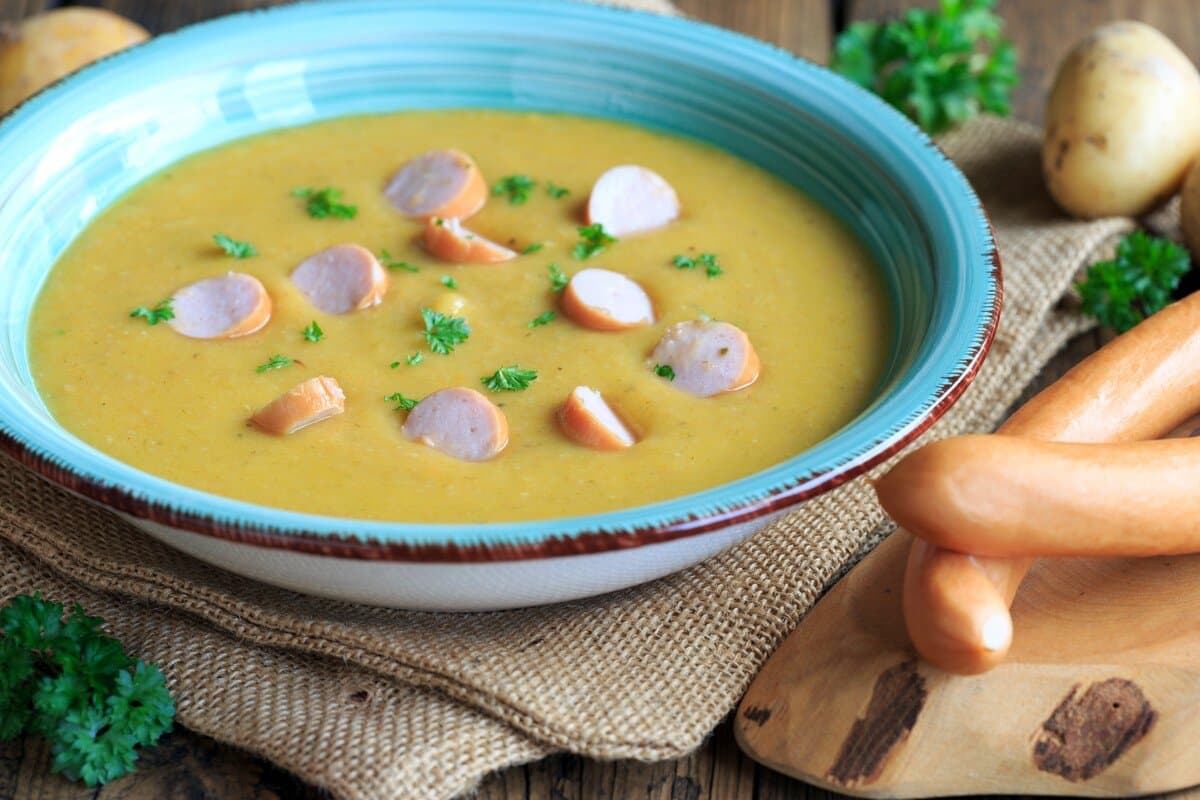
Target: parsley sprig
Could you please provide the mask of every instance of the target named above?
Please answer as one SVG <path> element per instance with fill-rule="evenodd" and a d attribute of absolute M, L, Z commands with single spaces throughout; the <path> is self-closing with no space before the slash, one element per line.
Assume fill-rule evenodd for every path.
<path fill-rule="evenodd" d="M 418 405 L 419 400 L 407 397 L 401 393 L 397 392 L 386 396 L 385 401 L 395 403 L 394 410 L 401 411 L 410 411 Z"/>
<path fill-rule="evenodd" d="M 570 190 L 564 187 L 559 186 L 552 182 L 548 181 L 546 184 L 546 191 L 549 196 L 555 199 L 560 199 L 570 194 Z"/>
<path fill-rule="evenodd" d="M 314 320 L 302 329 L 302 335 L 305 340 L 312 343 L 317 343 L 321 341 L 324 336 L 324 332 L 316 320 Z"/>
<path fill-rule="evenodd" d="M 471 330 L 465 318 L 448 316 L 429 308 L 422 308 L 421 313 L 424 326 L 423 335 L 434 353 L 442 355 L 448 355 L 459 345 L 466 341 L 469 337 Z"/>
<path fill-rule="evenodd" d="M 550 277 L 551 288 L 553 292 L 559 292 L 566 288 L 569 283 L 569 278 L 555 262 L 548 265 L 548 270 Z"/>
<path fill-rule="evenodd" d="M 1018 81 L 1015 51 L 1011 43 L 1002 37 L 1003 20 L 993 12 L 994 0 L 941 0 L 937 10 L 910 9 L 894 22 L 854 22 L 836 39 L 831 68 L 878 95 L 930 133 L 937 133 L 971 118 L 981 111 L 1004 115 L 1011 114 L 1010 94 Z"/>
<path fill-rule="evenodd" d="M 511 392 L 526 390 L 538 377 L 536 370 L 524 369 L 515 364 L 499 368 L 496 372 L 489 376 L 482 377 L 481 381 L 491 392 L 513 391 Z"/>
<path fill-rule="evenodd" d="M 304 199 L 306 210 L 310 217 L 321 219 L 332 217 L 344 219 L 353 219 L 357 213 L 357 206 L 343 203 L 338 199 L 344 194 L 342 190 L 327 187 L 318 189 L 304 187 L 293 189 L 292 196 Z"/>
<path fill-rule="evenodd" d="M 530 176 L 523 174 L 515 174 L 500 178 L 491 188 L 492 194 L 496 196 L 507 195 L 509 204 L 520 205 L 528 201 L 530 194 L 536 183 Z"/>
<path fill-rule="evenodd" d="M 161 322 L 172 320 L 175 316 L 172 306 L 173 302 L 173 298 L 168 298 L 158 302 L 152 307 L 138 307 L 132 310 L 129 314 L 129 318 L 143 318 L 149 325 L 154 326 Z"/>
<path fill-rule="evenodd" d="M 1119 242 L 1114 259 L 1094 263 L 1088 268 L 1085 280 L 1077 284 L 1084 312 L 1093 316 L 1102 324 L 1118 332 L 1126 331 L 1167 305 L 1182 276 L 1191 268 L 1188 253 L 1183 247 L 1167 239 L 1152 236 L 1142 231 L 1135 231 Z"/>
<path fill-rule="evenodd" d="M 670 381 L 674 381 L 676 374 L 672 366 L 663 364 L 656 364 L 653 368 L 654 374 Z"/>
<path fill-rule="evenodd" d="M 256 367 L 256 373 L 261 374 L 274 370 L 285 368 L 294 364 L 299 363 L 297 360 L 281 354 L 276 354 L 269 357 L 268 361 Z"/>
<path fill-rule="evenodd" d="M 547 325 L 557 317 L 556 312 L 552 310 L 548 310 L 537 316 L 527 324 L 527 328 L 534 328 Z"/>
<path fill-rule="evenodd" d="M 158 667 L 128 657 L 120 642 L 104 633 L 101 619 L 89 616 L 76 604 L 64 618 L 64 607 L 35 594 L 14 596 L 0 612 L 0 742 L 31 732 L 47 739 L 53 754 L 52 769 L 94 787 L 133 771 L 139 748 L 152 745 L 172 727 L 175 708 Z"/>
<path fill-rule="evenodd" d="M 401 270 L 415 273 L 419 271 L 419 267 L 397 259 L 392 256 L 387 249 L 382 249 L 378 258 L 381 264 L 388 269 Z"/>
<path fill-rule="evenodd" d="M 673 257 L 672 262 L 676 268 L 683 270 L 693 270 L 700 266 L 704 267 L 706 275 L 710 278 L 715 278 L 725 273 L 719 264 L 718 257 L 712 253 L 703 253 L 695 258 L 685 255 L 677 255 Z"/>
<path fill-rule="evenodd" d="M 259 255 L 257 250 L 251 243 L 236 240 L 222 233 L 213 234 L 213 241 L 228 255 L 238 259 L 243 259 Z"/>
<path fill-rule="evenodd" d="M 615 243 L 618 239 L 606 233 L 601 223 L 595 223 L 590 225 L 576 227 L 581 239 L 574 247 L 572 251 L 573 257 L 578 260 L 585 260 L 594 256 L 605 250 L 608 245 Z"/>
<path fill-rule="evenodd" d="M 440 279 L 441 284 L 449 289 L 454 290 L 458 290 L 458 284 L 456 279 L 448 275 L 443 275 Z"/>

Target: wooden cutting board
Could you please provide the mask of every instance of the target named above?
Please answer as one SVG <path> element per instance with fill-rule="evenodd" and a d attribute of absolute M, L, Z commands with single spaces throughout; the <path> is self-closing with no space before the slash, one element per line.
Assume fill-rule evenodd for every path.
<path fill-rule="evenodd" d="M 949 675 L 919 661 L 909 642 L 900 611 L 901 576 L 911 537 L 902 531 L 893 535 L 831 590 L 769 660 L 745 696 L 736 714 L 735 733 L 742 748 L 754 759 L 778 771 L 827 788 L 863 797 L 910 797 L 957 794 L 1014 793 L 1121 796 L 1173 790 L 1200 784 L 1200 556 L 1141 559 L 1043 560 L 1035 563 L 1014 602 L 1015 643 L 1007 661 L 987 674 L 969 677 Z"/>

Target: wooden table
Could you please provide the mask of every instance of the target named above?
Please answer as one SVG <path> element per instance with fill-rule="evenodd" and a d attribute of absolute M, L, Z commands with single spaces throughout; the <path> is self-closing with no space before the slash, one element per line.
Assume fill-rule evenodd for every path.
<path fill-rule="evenodd" d="M 477 797 L 485 800 L 576 800 L 610 798 L 756 800 L 839 797 L 759 767 L 739 753 L 727 724 L 723 724 L 704 747 L 685 759 L 651 764 L 628 761 L 604 762 L 567 755 L 554 756 L 533 765 L 509 769 L 485 779 Z M 260 760 L 184 730 L 178 730 L 142 757 L 137 773 L 98 790 L 90 790 L 50 774 L 47 747 L 33 739 L 0 746 L 0 800 L 65 800 L 135 798 L 318 798 L 326 795 Z M 1125 17 L 1141 18 L 1169 34 L 1195 60 L 1200 60 L 1200 2 L 1182 0 L 999 0 L 998 8 L 1017 47 L 1023 79 L 1015 97 L 1015 115 L 1033 121 L 1041 120 L 1043 100 L 1055 66 L 1070 43 L 1099 22 Z M 676 0 L 677 5 L 694 17 L 764 39 L 819 62 L 826 61 L 834 34 L 852 20 L 877 18 L 918 3 L 907 0 Z M 273 4 L 279 0 L 101 0 L 79 4 L 106 6 L 137 20 L 154 32 L 170 30 L 187 23 L 239 9 Z M 1036 384 L 1045 385 L 1098 346 L 1094 335 L 1077 339 L 1046 368 Z M 0 0 L 0 20 L 12 20 L 61 3 L 50 0 Z"/>

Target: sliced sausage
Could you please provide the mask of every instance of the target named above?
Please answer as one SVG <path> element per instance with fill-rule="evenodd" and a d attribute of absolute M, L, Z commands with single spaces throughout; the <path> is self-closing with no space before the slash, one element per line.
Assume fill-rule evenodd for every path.
<path fill-rule="evenodd" d="M 591 448 L 601 450 L 618 450 L 630 447 L 636 443 L 636 437 L 621 420 L 597 390 L 584 386 L 574 388 L 558 411 L 558 421 L 566 435 L 577 442 Z"/>
<path fill-rule="evenodd" d="M 680 204 L 675 191 L 663 177 L 644 167 L 633 165 L 623 165 L 609 169 L 596 180 L 589 197 L 586 214 L 589 224 L 601 223 L 606 233 L 618 237 L 660 228 L 679 218 Z"/>
<path fill-rule="evenodd" d="M 278 398 L 250 417 L 249 422 L 268 433 L 281 436 L 289 434 L 333 416 L 343 413 L 345 405 L 345 394 L 336 380 L 330 377 L 320 376 L 304 381 Z"/>
<path fill-rule="evenodd" d="M 177 291 L 172 299 L 173 318 L 167 322 L 177 332 L 188 337 L 202 339 L 235 338 L 253 333 L 264 327 L 270 319 L 273 307 L 272 299 L 258 278 L 242 273 L 231 272 L 225 275 L 200 281 Z"/>
<path fill-rule="evenodd" d="M 571 278 L 560 299 L 561 310 L 576 323 L 595 330 L 610 331 L 622 330 L 652 324 L 655 320 L 653 306 L 649 297 L 639 284 L 620 273 L 600 268 L 590 268 L 579 271 Z"/>
<path fill-rule="evenodd" d="M 1200 441 L 1188 439 L 1102 444 L 1047 442 L 1008 436 L 959 436 L 928 445 L 906 457 L 875 485 L 882 506 L 897 522 L 938 547 L 991 556 L 1065 557 L 1070 556 L 1127 557 L 1174 555 L 1200 551 Z"/>
<path fill-rule="evenodd" d="M 340 244 L 328 248 L 304 260 L 291 274 L 292 281 L 316 308 L 326 313 L 339 315 L 372 307 L 380 303 L 389 286 L 389 276 L 374 255 L 364 247 L 356 244 Z"/>
<path fill-rule="evenodd" d="M 673 386 L 698 397 L 707 397 L 740 389 L 750 385 L 759 377 L 760 361 L 746 333 L 728 322 L 693 320 L 674 324 L 668 329 L 653 350 L 652 359 L 656 365 L 666 365 L 674 370 Z"/>
<path fill-rule="evenodd" d="M 1023 406 L 1000 427 L 999 432 L 1036 439 L 1081 442 L 1128 441 L 1155 438 L 1169 432 L 1200 407 L 1200 293 L 1194 293 L 1164 309 L 1101 348 Z M 985 605 L 1010 604 L 1033 559 L 977 556 L 970 558 L 917 540 L 911 553 L 904 589 L 905 620 L 914 645 L 929 662 L 949 670 L 970 673 L 985 671 L 1001 661 L 1009 647 L 985 648 L 976 627 L 954 625 L 952 621 L 966 619 L 982 607 L 977 596 L 958 596 L 952 591 L 938 591 L 935 585 L 966 570 L 979 570 L 994 586 L 996 595 Z"/>
<path fill-rule="evenodd" d="M 504 412 L 479 392 L 465 387 L 454 387 L 436 391 L 419 402 L 408 415 L 403 427 L 405 436 L 463 461 L 482 461 L 490 459 L 502 451 L 508 443 L 509 429 Z"/>
<path fill-rule="evenodd" d="M 396 209 L 406 216 L 421 219 L 433 216 L 463 219 L 472 216 L 484 205 L 488 194 L 487 184 L 480 170 L 471 157 L 455 148 L 429 151 L 408 161 L 390 180 L 385 190 L 386 197 Z"/>
<path fill-rule="evenodd" d="M 423 241 L 426 250 L 435 256 L 444 260 L 459 263 L 486 264 L 504 262 L 517 257 L 517 252 L 463 228 L 459 219 L 455 218 L 431 217 L 426 226 Z"/>

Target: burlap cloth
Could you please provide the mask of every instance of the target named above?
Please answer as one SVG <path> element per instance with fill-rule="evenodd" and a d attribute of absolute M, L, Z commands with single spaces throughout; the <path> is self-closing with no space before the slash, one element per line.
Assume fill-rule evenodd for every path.
<path fill-rule="evenodd" d="M 344 798 L 447 797 L 468 789 L 490 771 L 564 749 L 599 758 L 666 759 L 694 749 L 732 708 L 763 661 L 829 584 L 879 540 L 887 526 L 863 479 L 818 498 L 728 553 L 676 576 L 600 598 L 551 607 L 474 615 L 445 615 L 385 610 L 304 597 L 227 574 L 160 545 L 109 514 L 49 485 L 0 458 L 0 598 L 36 590 L 102 615 L 136 655 L 160 663 L 178 703 L 178 720 L 189 728 L 257 753 Z M 991 429 L 1045 362 L 1086 323 L 1060 302 L 1078 268 L 1109 249 L 1115 236 L 1132 228 L 1131 220 L 1074 222 L 1060 216 L 1043 193 L 1038 167 L 1038 132 L 1018 123 L 987 118 L 941 141 L 979 191 L 995 225 L 1004 262 L 1005 302 L 1001 325 L 986 363 L 973 385 L 926 437 Z"/>

